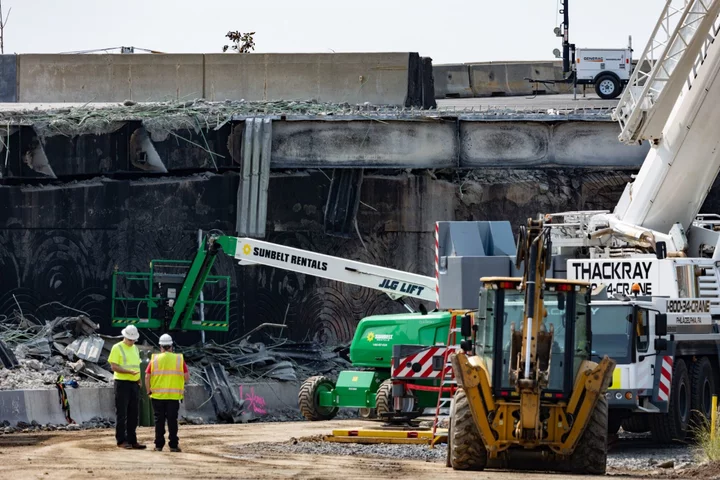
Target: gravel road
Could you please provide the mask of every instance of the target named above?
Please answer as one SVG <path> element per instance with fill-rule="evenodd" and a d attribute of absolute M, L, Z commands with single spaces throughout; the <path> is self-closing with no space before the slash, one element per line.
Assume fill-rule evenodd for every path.
<path fill-rule="evenodd" d="M 255 479 L 300 478 L 328 479 L 389 478 L 464 478 L 476 480 L 505 480 L 520 478 L 524 480 L 590 478 L 594 477 L 507 471 L 460 472 L 444 467 L 445 445 L 439 445 L 433 450 L 423 445 L 366 445 L 327 443 L 318 441 L 334 429 L 376 427 L 377 423 L 354 419 L 323 422 L 280 422 L 231 425 L 181 425 L 180 430 L 182 453 L 152 452 L 153 428 L 141 427 L 138 433 L 139 441 L 151 447 L 141 451 L 129 451 L 115 447 L 113 429 L 0 434 L 0 478 L 26 479 L 49 478 L 100 478 L 112 480 L 139 479 L 164 477 L 202 479 L 238 478 Z M 677 468 L 693 459 L 691 450 L 682 447 L 665 449 L 652 448 L 641 440 L 620 439 L 610 455 L 608 474 L 625 478 L 710 479 L 720 476 L 720 468 L 705 469 Z M 668 459 L 674 460 L 675 468 L 659 468 Z"/>

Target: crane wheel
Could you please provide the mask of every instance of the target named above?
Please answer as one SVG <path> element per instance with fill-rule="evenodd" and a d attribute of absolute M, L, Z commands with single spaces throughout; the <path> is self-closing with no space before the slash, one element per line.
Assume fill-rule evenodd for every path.
<path fill-rule="evenodd" d="M 572 473 L 591 475 L 605 475 L 606 471 L 607 460 L 608 418 L 608 401 L 604 395 L 600 395 L 585 430 L 579 439 L 576 447 L 570 458 L 570 468 Z"/>
<path fill-rule="evenodd" d="M 375 409 L 377 418 L 383 418 L 383 415 L 389 413 L 393 410 L 392 382 L 391 378 L 381 383 L 376 394 L 376 407 Z"/>
<path fill-rule="evenodd" d="M 449 459 L 446 463 L 450 463 L 454 470 L 484 470 L 488 460 L 487 451 L 477 429 L 464 390 L 458 389 L 455 394 L 451 415 L 448 437 Z"/>
<path fill-rule="evenodd" d="M 338 407 L 324 407 L 319 405 L 319 396 L 320 392 L 334 390 L 334 384 L 330 379 L 324 376 L 314 376 L 307 379 L 301 386 L 298 396 L 298 402 L 301 413 L 307 420 L 312 421 L 330 420 L 336 416 L 339 409 Z"/>
<path fill-rule="evenodd" d="M 650 430 L 648 415 L 646 414 L 635 414 L 630 417 L 623 419 L 621 423 L 622 428 L 625 432 L 634 433 L 644 433 Z"/>
<path fill-rule="evenodd" d="M 687 435 L 691 409 L 691 385 L 687 367 L 684 360 L 676 358 L 674 362 L 668 412 L 661 414 L 649 414 L 650 424 L 653 441 L 665 444 L 684 441 Z"/>
<path fill-rule="evenodd" d="M 693 433 L 702 429 L 707 429 L 711 422 L 712 404 L 712 397 L 715 391 L 713 371 L 712 365 L 707 357 L 702 357 L 691 365 L 689 374 L 691 382 L 691 429 Z"/>

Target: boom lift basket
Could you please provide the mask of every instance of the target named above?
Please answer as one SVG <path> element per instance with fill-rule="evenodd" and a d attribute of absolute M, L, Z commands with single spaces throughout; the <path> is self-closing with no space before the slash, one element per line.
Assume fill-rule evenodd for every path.
<path fill-rule="evenodd" d="M 192 269 L 193 262 L 188 260 L 160 260 L 151 260 L 149 272 L 122 272 L 115 269 L 112 278 L 112 298 L 111 323 L 113 327 L 123 327 L 132 324 L 139 328 L 145 328 L 167 330 L 190 330 L 227 331 L 229 324 L 230 290 L 230 277 L 208 275 L 202 287 L 203 298 L 198 298 L 191 316 L 182 320 L 179 325 L 172 326 L 173 306 L 181 294 L 183 284 Z M 205 308 L 201 316 L 200 308 Z"/>

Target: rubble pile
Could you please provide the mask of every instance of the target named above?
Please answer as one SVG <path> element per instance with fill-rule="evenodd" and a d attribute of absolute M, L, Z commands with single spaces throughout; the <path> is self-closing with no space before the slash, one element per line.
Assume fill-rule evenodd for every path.
<path fill-rule="evenodd" d="M 178 352 L 183 353 L 191 375 L 190 384 L 202 384 L 204 367 L 214 364 L 220 364 L 227 370 L 228 376 L 233 383 L 253 380 L 301 381 L 312 375 L 322 374 L 334 377 L 342 370 L 352 366 L 347 356 L 348 346 L 329 348 L 316 343 L 295 343 L 284 339 L 267 344 L 261 342 L 251 343 L 245 338 L 224 344 L 217 344 L 213 342 L 202 345 L 178 348 Z"/>
<path fill-rule="evenodd" d="M 72 317 L 57 317 L 53 320 L 43 324 L 17 313 L 11 318 L 7 318 L 0 322 L 0 361 L 4 368 L 0 368 L 0 390 L 33 389 L 54 389 L 59 382 L 74 388 L 81 387 L 98 387 L 106 385 L 112 381 L 112 375 L 107 360 L 113 339 L 96 333 L 100 327 L 84 315 Z"/>
<path fill-rule="evenodd" d="M 33 389 L 53 389 L 59 381 L 73 387 L 99 387 L 111 385 L 113 376 L 107 360 L 112 346 L 119 338 L 98 334 L 99 327 L 86 316 L 59 317 L 44 323 L 17 312 L 12 318 L 0 319 L 0 364 L 5 368 L 0 368 L 0 390 Z M 320 373 L 335 378 L 340 371 L 349 367 L 348 346 L 329 348 L 316 343 L 295 343 L 285 339 L 271 339 L 266 343 L 248 341 L 249 334 L 241 338 L 224 344 L 212 342 L 184 347 L 179 345 L 175 351 L 184 354 L 191 375 L 189 384 L 202 385 L 206 383 L 205 367 L 221 364 L 227 372 L 229 381 L 233 383 L 268 380 L 296 382 Z M 146 358 L 158 348 L 142 340 L 139 345 L 142 357 Z"/>

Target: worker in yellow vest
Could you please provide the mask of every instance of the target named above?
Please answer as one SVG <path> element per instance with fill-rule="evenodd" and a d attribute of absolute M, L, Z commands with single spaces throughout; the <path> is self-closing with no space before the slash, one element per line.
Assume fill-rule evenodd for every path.
<path fill-rule="evenodd" d="M 145 385 L 152 402 L 154 412 L 155 430 L 155 451 L 162 451 L 165 443 L 165 423 L 167 422 L 169 434 L 168 441 L 170 452 L 180 452 L 178 433 L 178 421 L 179 403 L 184 397 L 184 387 L 189 378 L 189 373 L 182 354 L 173 354 L 173 341 L 169 334 L 162 334 L 159 340 L 161 354 L 153 354 L 151 360 L 146 369 Z"/>
<path fill-rule="evenodd" d="M 141 361 L 138 348 L 135 344 L 139 337 L 139 333 L 135 325 L 130 325 L 121 331 L 124 340 L 113 345 L 108 360 L 114 373 L 114 387 L 116 410 L 116 439 L 118 447 L 130 449 L 144 449 L 147 447 L 137 442 L 136 432 L 139 416 L 140 368 Z"/>

